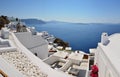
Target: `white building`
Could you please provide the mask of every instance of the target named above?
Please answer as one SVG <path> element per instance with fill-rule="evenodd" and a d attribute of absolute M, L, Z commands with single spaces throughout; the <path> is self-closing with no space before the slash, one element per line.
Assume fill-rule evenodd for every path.
<path fill-rule="evenodd" d="M 49 57 L 43 60 L 44 62 L 51 66 L 51 68 L 55 69 L 59 71 L 61 71 L 69 75 L 77 77 L 88 77 L 89 67 L 89 58 L 85 58 L 87 59 L 83 58 L 86 56 L 84 55 L 89 56 L 88 54 L 84 53 L 79 53 L 81 52 L 77 53 L 73 52 L 72 53 L 68 53 L 64 51 L 59 51 L 55 53 Z"/>
<path fill-rule="evenodd" d="M 1 47 L 0 48 L 0 77 L 74 77 L 69 75 L 64 73 L 64 72 L 53 69 L 48 65 L 41 60 L 41 59 L 37 57 L 30 51 L 21 43 L 13 32 L 10 32 L 9 39 L 0 39 L 1 42 L 7 41 L 7 43 L 3 44 L 4 43 L 0 43 Z M 30 36 L 26 37 L 27 39 L 32 36 L 28 35 Z M 42 41 L 41 38 L 40 41 Z M 27 34 L 26 32 L 25 34 Z M 30 44 L 29 42 L 28 44 Z M 46 49 L 48 49 L 47 47 Z M 34 43 L 33 44 L 34 46 Z"/>
<path fill-rule="evenodd" d="M 89 55 L 87 55 L 88 54 L 78 52 L 69 54 L 66 52 L 62 52 L 60 51 L 54 54 L 47 58 L 46 58 L 48 55 L 48 43 L 39 35 L 34 35 L 30 32 L 24 32 L 14 33 L 9 31 L 9 35 L 8 33 L 7 36 L 6 34 L 7 38 L 0 38 L 0 77 L 75 77 L 77 74 L 77 77 L 89 77 L 88 75 L 89 71 Z M 98 73 L 99 77 L 120 77 L 120 65 L 119 67 L 120 59 L 119 61 L 120 55 L 120 33 L 117 33 L 110 36 L 109 37 L 107 33 L 103 33 L 101 36 L 101 41 L 98 45 L 97 49 L 92 49 L 93 56 L 95 52 L 95 62 L 94 62 L 98 67 L 99 71 Z M 63 66 L 61 67 L 56 69 L 54 69 L 50 67 L 54 67 L 54 61 L 60 62 L 57 64 Z M 8 31 L 5 29 L 3 29 L 3 33 L 0 35 L 4 36 Z M 86 57 L 86 55 L 88 56 L 87 60 Z M 34 56 L 37 55 L 38 57 Z M 43 59 L 45 60 L 40 60 Z"/>
<path fill-rule="evenodd" d="M 120 61 L 120 33 L 117 33 L 110 36 L 107 35 L 107 33 L 103 33 L 101 37 L 101 41 L 102 42 L 98 43 L 98 46 L 95 53 L 95 65 L 96 63 L 99 69 L 99 73 L 98 71 L 99 77 L 120 77 L 120 63 L 119 65 Z"/>
<path fill-rule="evenodd" d="M 48 57 L 48 45 L 47 41 L 46 41 L 39 35 L 34 35 L 30 32 L 17 32 L 19 33 L 15 33 L 16 36 L 22 44 L 34 54 L 39 57 L 39 58 L 44 59 Z"/>

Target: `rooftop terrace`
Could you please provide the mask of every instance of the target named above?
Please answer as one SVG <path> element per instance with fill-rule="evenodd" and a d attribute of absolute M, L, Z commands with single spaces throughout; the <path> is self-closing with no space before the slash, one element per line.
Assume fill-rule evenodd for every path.
<path fill-rule="evenodd" d="M 2 58 L 4 58 L 8 63 L 12 65 L 18 70 L 20 71 L 18 72 L 20 72 L 26 77 L 47 77 L 47 75 L 41 72 L 40 68 L 32 63 L 29 59 L 24 53 L 16 51 L 11 51 L 13 52 L 7 52 L 1 53 Z"/>
<path fill-rule="evenodd" d="M 70 53 L 70 54 L 64 51 L 59 51 L 55 53 L 48 58 L 43 61 L 52 67 L 52 68 L 58 70 L 58 71 L 62 71 L 72 76 L 81 77 L 87 77 L 87 73 L 89 69 L 89 63 L 88 54 L 87 54 L 80 52 L 74 52 Z M 87 57 L 88 58 L 85 57 L 86 55 Z"/>

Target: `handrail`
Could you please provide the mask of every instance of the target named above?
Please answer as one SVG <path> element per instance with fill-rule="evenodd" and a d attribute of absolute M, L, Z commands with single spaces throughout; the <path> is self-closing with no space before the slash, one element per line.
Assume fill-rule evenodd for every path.
<path fill-rule="evenodd" d="M 8 77 L 7 73 L 6 75 L 2 70 L 0 70 L 0 74 L 4 77 Z"/>

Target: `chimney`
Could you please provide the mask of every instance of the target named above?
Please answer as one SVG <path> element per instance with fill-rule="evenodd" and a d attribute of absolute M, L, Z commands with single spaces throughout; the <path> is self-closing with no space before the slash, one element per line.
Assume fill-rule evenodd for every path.
<path fill-rule="evenodd" d="M 109 43 L 108 34 L 104 32 L 103 34 L 102 32 L 101 38 L 101 42 L 103 45 L 107 45 Z"/>
<path fill-rule="evenodd" d="M 3 38 L 4 39 L 8 39 L 9 37 L 9 30 L 6 28 L 2 28 L 1 31 L 1 35 Z"/>
<path fill-rule="evenodd" d="M 30 30 L 32 33 L 32 35 L 36 35 L 36 32 L 35 27 L 31 27 Z"/>

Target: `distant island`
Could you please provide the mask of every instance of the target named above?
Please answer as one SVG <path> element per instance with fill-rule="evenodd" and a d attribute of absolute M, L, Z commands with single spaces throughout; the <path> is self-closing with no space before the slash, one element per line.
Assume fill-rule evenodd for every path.
<path fill-rule="evenodd" d="M 21 19 L 21 21 L 27 24 L 40 24 L 53 23 L 59 23 L 63 24 L 67 23 L 68 24 L 72 24 L 85 25 L 102 25 L 111 24 L 115 24 L 115 23 L 84 23 L 78 22 L 80 23 L 70 22 L 66 22 L 53 20 L 51 21 L 46 21 L 39 19 L 31 18 L 29 19 Z M 117 24 L 120 24 L 120 23 L 116 23 Z"/>
<path fill-rule="evenodd" d="M 34 19 L 21 19 L 21 21 L 26 23 L 27 24 L 45 24 L 46 22 L 42 20 Z"/>

